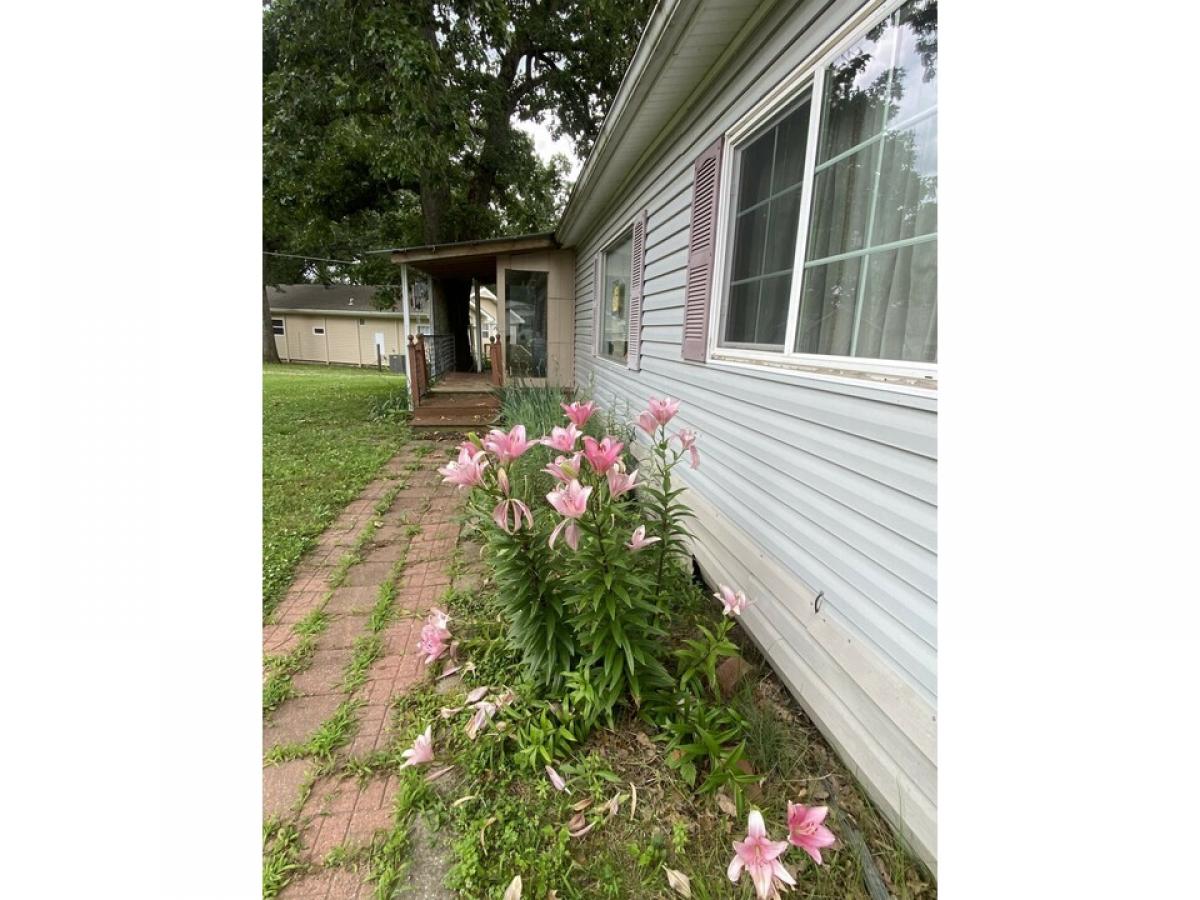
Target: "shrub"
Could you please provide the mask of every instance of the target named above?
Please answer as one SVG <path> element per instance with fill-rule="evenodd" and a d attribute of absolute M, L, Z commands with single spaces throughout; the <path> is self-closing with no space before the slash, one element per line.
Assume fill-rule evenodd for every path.
<path fill-rule="evenodd" d="M 666 429 L 678 408 L 678 401 L 652 399 L 638 422 L 652 439 L 648 475 L 640 478 L 629 453 L 631 431 L 598 415 L 594 402 L 562 404 L 557 392 L 517 385 L 502 394 L 506 417 L 525 416 L 539 428 L 531 432 L 526 421 L 463 443 L 457 460 L 440 470 L 448 481 L 471 489 L 470 507 L 487 543 L 507 621 L 509 639 L 536 685 L 558 691 L 566 681 L 577 715 L 587 726 L 601 719 L 611 722 L 615 708 L 627 702 L 639 707 L 647 692 L 671 684 L 663 659 L 663 620 L 669 604 L 665 580 L 685 551 L 687 509 L 671 481 L 671 472 L 687 452 L 698 465 L 693 435 Z M 550 432 L 537 440 L 529 436 L 539 431 Z M 619 434 L 604 433 L 614 425 Z"/>

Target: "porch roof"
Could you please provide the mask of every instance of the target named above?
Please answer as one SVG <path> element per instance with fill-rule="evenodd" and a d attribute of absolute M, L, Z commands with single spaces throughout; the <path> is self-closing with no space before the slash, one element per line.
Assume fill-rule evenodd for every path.
<path fill-rule="evenodd" d="M 496 257 L 500 255 L 558 248 L 558 244 L 553 232 L 442 244 L 433 244 L 394 249 L 390 251 L 392 263 L 411 265 L 434 277 L 475 278 L 484 283 L 494 283 L 496 271 Z"/>

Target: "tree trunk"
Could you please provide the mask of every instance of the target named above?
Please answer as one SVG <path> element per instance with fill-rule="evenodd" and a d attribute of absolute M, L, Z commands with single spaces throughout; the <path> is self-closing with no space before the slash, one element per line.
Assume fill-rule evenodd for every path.
<path fill-rule="evenodd" d="M 263 287 L 263 363 L 281 363 L 276 345 L 266 283 Z"/>

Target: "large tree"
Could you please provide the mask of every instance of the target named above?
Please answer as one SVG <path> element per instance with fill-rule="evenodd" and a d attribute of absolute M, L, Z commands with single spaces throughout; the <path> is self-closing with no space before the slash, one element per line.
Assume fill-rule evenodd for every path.
<path fill-rule="evenodd" d="M 556 136 L 568 135 L 581 158 L 589 151 L 653 4 L 652 0 L 474 0 L 391 2 L 384 0 L 273 0 L 264 4 L 264 250 L 338 259 L 354 258 L 366 250 L 416 243 L 436 243 L 548 230 L 555 225 L 567 192 L 565 157 L 541 162 L 527 133 L 514 126 L 519 120 L 547 122 Z M 385 256 L 367 257 L 353 268 L 267 256 L 264 279 L 268 283 L 335 278 L 364 283 L 393 284 L 396 274 Z M 270 330 L 269 312 L 264 309 L 264 346 Z"/>

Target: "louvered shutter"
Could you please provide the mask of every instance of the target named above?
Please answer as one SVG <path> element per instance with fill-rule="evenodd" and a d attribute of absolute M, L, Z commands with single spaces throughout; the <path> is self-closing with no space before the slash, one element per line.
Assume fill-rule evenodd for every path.
<path fill-rule="evenodd" d="M 601 316 L 601 289 L 602 257 L 599 251 L 594 258 L 593 273 L 593 338 L 592 354 L 601 353 L 601 343 L 602 339 L 601 328 L 602 321 Z"/>
<path fill-rule="evenodd" d="M 715 247 L 723 139 L 722 135 L 698 157 L 694 165 L 690 237 L 687 271 L 682 346 L 683 359 L 702 362 L 706 359 L 708 315 L 711 295 L 713 263 Z"/>
<path fill-rule="evenodd" d="M 628 342 L 627 365 L 630 370 L 640 371 L 641 340 L 643 309 L 645 254 L 647 227 L 647 212 L 643 211 L 632 226 L 632 265 L 630 298 L 628 324 Z"/>

